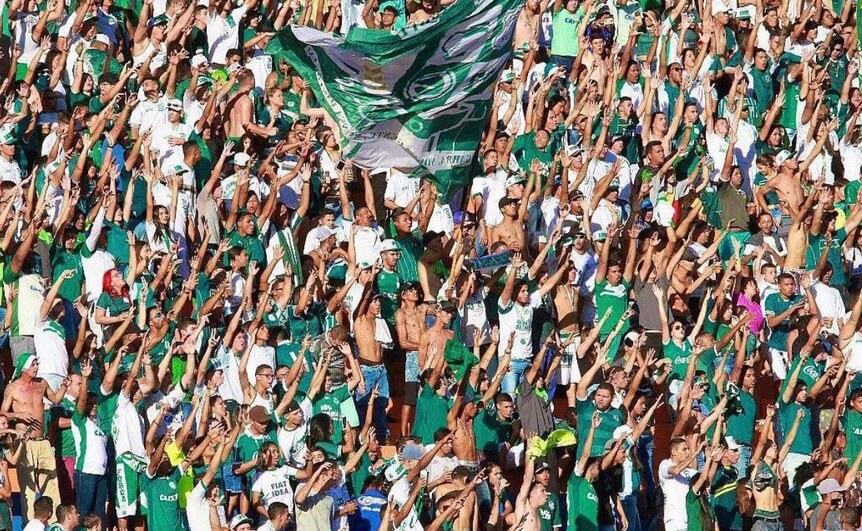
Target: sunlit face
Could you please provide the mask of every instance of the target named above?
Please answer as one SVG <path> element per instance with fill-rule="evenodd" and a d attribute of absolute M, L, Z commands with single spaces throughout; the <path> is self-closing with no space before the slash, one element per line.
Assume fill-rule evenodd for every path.
<path fill-rule="evenodd" d="M 796 281 L 792 278 L 783 278 L 779 283 L 779 289 L 782 295 L 786 298 L 791 296 L 796 293 L 797 286 Z"/>
<path fill-rule="evenodd" d="M 514 405 L 512 402 L 504 401 L 497 404 L 497 410 L 499 415 L 501 419 L 507 420 L 511 420 L 514 414 Z"/>
<path fill-rule="evenodd" d="M 619 284 L 622 279 L 622 269 L 618 264 L 614 264 L 609 267 L 607 271 L 606 277 L 608 281 L 611 285 Z"/>
<path fill-rule="evenodd" d="M 612 395 L 610 391 L 606 389 L 598 389 L 594 395 L 594 399 L 596 408 L 601 411 L 604 411 L 610 407 L 612 399 Z"/>

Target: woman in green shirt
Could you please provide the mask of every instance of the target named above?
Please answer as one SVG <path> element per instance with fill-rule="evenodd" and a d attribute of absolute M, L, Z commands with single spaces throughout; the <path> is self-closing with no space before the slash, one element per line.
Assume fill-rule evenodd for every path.
<path fill-rule="evenodd" d="M 126 313 L 130 311 L 131 303 L 129 288 L 118 269 L 114 268 L 104 273 L 102 291 L 96 303 L 95 318 L 96 323 L 102 326 L 105 338 L 110 336 L 110 330 L 126 319 Z"/>

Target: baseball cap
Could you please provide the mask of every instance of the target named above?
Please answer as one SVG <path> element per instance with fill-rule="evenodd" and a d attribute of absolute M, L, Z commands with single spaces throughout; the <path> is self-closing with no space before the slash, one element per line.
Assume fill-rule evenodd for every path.
<path fill-rule="evenodd" d="M 104 44 L 110 46 L 110 40 L 108 36 L 104 34 L 100 33 L 95 36 L 95 42 L 99 42 Z"/>
<path fill-rule="evenodd" d="M 725 442 L 728 450 L 736 451 L 740 449 L 741 445 L 736 441 L 734 437 L 730 436 L 726 436 L 725 438 Z"/>
<path fill-rule="evenodd" d="M 583 154 L 583 150 L 580 146 L 571 144 L 566 147 L 566 153 L 568 157 L 572 157 L 579 156 Z"/>
<path fill-rule="evenodd" d="M 775 159 L 775 167 L 778 168 L 785 162 L 791 158 L 792 158 L 792 153 L 787 150 L 782 150 L 776 154 Z"/>
<path fill-rule="evenodd" d="M 395 240 L 391 239 L 382 240 L 379 250 L 380 253 L 392 251 L 400 252 L 400 249 Z"/>
<path fill-rule="evenodd" d="M 250 161 L 250 156 L 243 152 L 241 152 L 234 155 L 234 164 L 238 166 L 244 167 L 248 165 Z"/>
<path fill-rule="evenodd" d="M 253 521 L 248 517 L 242 514 L 238 514 L 231 519 L 229 526 L 230 530 L 234 530 L 241 525 L 246 523 L 253 524 Z"/>
<path fill-rule="evenodd" d="M 318 239 L 317 240 L 322 242 L 336 233 L 333 230 L 327 226 L 323 225 L 316 228 L 314 236 Z"/>
<path fill-rule="evenodd" d="M 287 405 L 286 412 L 287 414 L 291 413 L 300 409 L 300 407 L 296 400 L 291 400 L 291 402 Z"/>
<path fill-rule="evenodd" d="M 263 406 L 253 406 L 249 411 L 249 417 L 252 421 L 257 422 L 263 424 L 267 424 L 272 420 L 270 415 Z"/>
<path fill-rule="evenodd" d="M 147 22 L 147 26 L 151 28 L 156 26 L 163 25 L 167 25 L 170 19 L 165 15 L 163 14 L 158 16 L 150 18 Z"/>
<path fill-rule="evenodd" d="M 423 454 L 422 448 L 420 446 L 413 444 L 409 444 L 404 447 L 401 453 L 403 459 L 418 460 L 422 458 Z"/>
<path fill-rule="evenodd" d="M 829 494 L 835 492 L 842 492 L 846 490 L 838 481 L 832 478 L 827 478 L 820 483 L 817 488 L 818 492 L 822 495 Z"/>
<path fill-rule="evenodd" d="M 500 82 L 503 83 L 511 83 L 515 78 L 515 74 L 514 70 L 510 69 L 506 69 L 501 73 Z"/>
<path fill-rule="evenodd" d="M 522 175 L 518 174 L 513 174 L 508 176 L 506 180 L 505 185 L 507 187 L 526 182 L 526 179 Z"/>
<path fill-rule="evenodd" d="M 537 458 L 534 463 L 534 474 L 537 474 L 541 472 L 546 470 L 550 470 L 550 466 L 548 462 L 545 458 Z"/>
<path fill-rule="evenodd" d="M 169 99 L 167 103 L 167 106 L 169 110 L 183 111 L 183 107 L 182 102 L 178 99 Z"/>

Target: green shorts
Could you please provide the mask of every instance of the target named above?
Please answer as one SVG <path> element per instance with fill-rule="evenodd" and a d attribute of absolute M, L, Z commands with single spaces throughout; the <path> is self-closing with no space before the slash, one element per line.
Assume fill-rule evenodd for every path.
<path fill-rule="evenodd" d="M 143 496 L 140 478 L 147 465 L 145 460 L 129 452 L 127 452 L 117 457 L 116 464 L 116 498 L 115 502 L 117 517 L 121 518 L 144 514 L 138 510 L 138 496 Z M 146 502 L 142 497 L 142 507 Z"/>

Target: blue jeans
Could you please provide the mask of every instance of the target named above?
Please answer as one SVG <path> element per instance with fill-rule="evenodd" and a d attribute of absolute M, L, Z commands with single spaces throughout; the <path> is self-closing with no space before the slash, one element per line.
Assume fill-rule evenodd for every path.
<path fill-rule="evenodd" d="M 637 492 L 630 495 L 621 497 L 620 499 L 628 524 L 628 531 L 641 531 L 641 525 L 637 502 L 638 500 Z"/>
<path fill-rule="evenodd" d="M 514 391 L 520 383 L 524 374 L 532 362 L 529 360 L 512 360 L 510 363 L 510 368 L 502 380 L 501 387 L 501 391 L 512 396 Z"/>
<path fill-rule="evenodd" d="M 360 365 L 360 369 L 365 383 L 365 393 L 355 393 L 355 399 L 360 419 L 365 418 L 366 413 L 371 392 L 377 386 L 379 395 L 372 406 L 373 408 L 372 417 L 377 434 L 380 441 L 384 439 L 387 433 L 387 427 L 386 408 L 390 394 L 387 370 L 382 363 L 378 365 Z"/>
<path fill-rule="evenodd" d="M 752 452 L 751 446 L 743 444 L 740 444 L 739 454 L 739 458 L 735 466 L 737 470 L 739 479 L 749 476 L 747 471 L 750 463 Z"/>
<path fill-rule="evenodd" d="M 74 478 L 76 497 L 76 504 L 80 514 L 97 513 L 104 523 L 105 520 L 105 509 L 107 497 L 108 479 L 106 475 L 96 475 L 75 471 Z"/>

